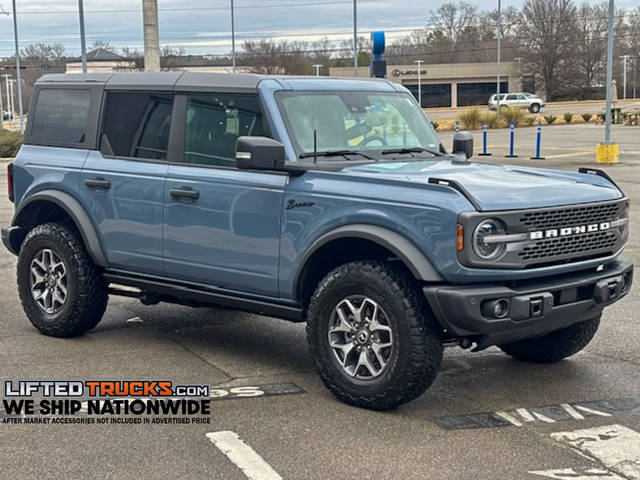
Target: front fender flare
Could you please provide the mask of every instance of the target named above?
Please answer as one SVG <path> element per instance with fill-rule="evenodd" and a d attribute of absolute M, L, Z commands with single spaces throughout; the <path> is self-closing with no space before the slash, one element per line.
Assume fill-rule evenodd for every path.
<path fill-rule="evenodd" d="M 371 241 L 390 251 L 402 261 L 409 269 L 416 279 L 427 282 L 443 282 L 444 280 L 434 267 L 428 258 L 409 240 L 403 235 L 383 227 L 367 224 L 354 224 L 337 228 L 323 235 L 314 241 L 305 254 L 297 270 L 294 283 L 297 292 L 300 279 L 306 265 L 316 251 L 324 245 L 331 241 L 342 238 L 359 238 Z"/>
<path fill-rule="evenodd" d="M 37 201 L 46 201 L 54 203 L 67 213 L 74 223 L 81 235 L 85 246 L 90 256 L 96 265 L 103 267 L 107 267 L 107 262 L 101 242 L 96 230 L 87 212 L 75 198 L 69 194 L 58 190 L 52 190 L 50 189 L 37 192 L 25 199 L 20 205 L 14 216 L 12 226 L 21 226 L 27 206 Z"/>

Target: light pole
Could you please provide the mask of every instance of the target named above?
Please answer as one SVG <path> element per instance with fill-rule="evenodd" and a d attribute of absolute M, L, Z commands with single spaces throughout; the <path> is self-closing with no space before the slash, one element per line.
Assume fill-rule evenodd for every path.
<path fill-rule="evenodd" d="M 638 58 L 634 56 L 633 61 L 633 83 L 634 81 L 633 88 L 633 99 L 637 98 L 636 94 L 637 80 L 637 64 Z"/>
<path fill-rule="evenodd" d="M 496 99 L 496 103 L 497 121 L 499 124 L 500 118 L 500 72 L 501 50 L 501 0 L 498 0 L 497 19 L 497 78 Z"/>
<path fill-rule="evenodd" d="M 20 124 L 20 133 L 24 132 L 23 106 L 22 101 L 21 77 L 20 66 L 20 57 L 18 37 L 17 23 L 16 4 L 16 0 L 12 0 L 13 15 L 14 37 L 15 45 L 16 67 L 17 89 L 19 110 Z"/>
<path fill-rule="evenodd" d="M 87 67 L 87 54 L 86 49 L 85 26 L 84 17 L 83 0 L 78 0 L 79 14 L 80 37 L 81 45 L 82 72 L 86 74 L 88 70 Z"/>
<path fill-rule="evenodd" d="M 523 84 L 522 67 L 521 63 L 523 59 L 522 57 L 517 57 L 513 59 L 518 62 L 518 75 L 520 79 L 520 91 L 524 91 Z"/>
<path fill-rule="evenodd" d="M 422 107 L 422 99 L 421 78 L 421 64 L 425 61 L 421 60 L 417 60 L 413 62 L 418 65 L 418 72 L 417 70 L 418 78 L 418 101 L 421 109 Z"/>
<path fill-rule="evenodd" d="M 0 85 L 0 129 L 3 128 L 4 118 L 4 108 L 3 104 L 1 88 L 1 83 Z M 3 7 L 0 4 L 0 15 L 4 15 L 9 16 L 9 13 L 5 11 Z M 7 101 L 8 103 L 8 99 L 7 97 Z"/>
<path fill-rule="evenodd" d="M 10 108 L 11 116 L 11 120 L 15 122 L 15 110 L 14 89 L 15 79 L 11 78 L 9 80 L 9 93 L 11 101 L 10 106 L 11 104 L 11 110 Z"/>
<path fill-rule="evenodd" d="M 313 64 L 315 65 L 311 65 L 315 68 L 315 76 L 318 77 L 320 76 L 320 68 L 324 67 L 323 66 L 322 64 Z"/>
<path fill-rule="evenodd" d="M 232 46 L 232 72 L 236 74 L 236 60 L 235 37 L 235 28 L 234 5 L 234 0 L 230 0 L 231 12 L 231 24 Z"/>
<path fill-rule="evenodd" d="M 627 61 L 630 56 L 628 55 L 624 55 L 620 57 L 623 61 L 623 99 L 627 98 L 626 92 L 627 94 Z"/>
<path fill-rule="evenodd" d="M 358 50 L 357 27 L 357 0 L 353 0 L 353 44 L 354 66 L 354 76 L 358 78 Z"/>
<path fill-rule="evenodd" d="M 614 0 L 609 0 L 608 24 L 607 37 L 607 54 L 606 77 L 606 95 L 605 128 L 605 144 L 608 145 L 611 143 L 611 111 L 612 95 L 613 65 L 613 37 L 614 15 Z"/>

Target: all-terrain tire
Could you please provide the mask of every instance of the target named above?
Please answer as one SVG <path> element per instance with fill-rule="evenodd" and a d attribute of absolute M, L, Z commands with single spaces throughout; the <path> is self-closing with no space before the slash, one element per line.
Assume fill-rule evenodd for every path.
<path fill-rule="evenodd" d="M 19 253 L 17 268 L 17 280 L 19 293 L 23 308 L 31 323 L 43 334 L 56 337 L 71 337 L 80 335 L 94 328 L 102 318 L 105 311 L 108 299 L 107 285 L 99 269 L 91 260 L 77 231 L 72 227 L 57 223 L 48 223 L 37 226 L 27 234 Z M 45 249 L 53 252 L 63 261 L 66 272 L 66 300 L 56 313 L 48 313 L 37 304 L 31 289 L 31 269 L 33 259 Z"/>
<path fill-rule="evenodd" d="M 441 329 L 430 313 L 429 307 L 414 279 L 402 269 L 385 262 L 371 261 L 359 261 L 341 265 L 327 274 L 319 284 L 310 302 L 307 318 L 307 336 L 310 349 L 323 382 L 337 398 L 348 404 L 375 410 L 389 410 L 418 397 L 430 386 L 436 377 L 442 358 L 443 351 Z M 376 378 L 358 379 L 348 375 L 336 358 L 329 344 L 329 329 L 332 313 L 343 299 L 353 295 L 361 295 L 372 299 L 386 312 L 392 332 L 394 346 L 382 372 Z"/>
<path fill-rule="evenodd" d="M 527 339 L 499 346 L 505 353 L 519 360 L 537 363 L 554 363 L 577 353 L 587 346 L 593 338 L 600 324 L 600 317 L 599 317 L 577 323 L 565 328 L 548 334 L 542 337 Z"/>

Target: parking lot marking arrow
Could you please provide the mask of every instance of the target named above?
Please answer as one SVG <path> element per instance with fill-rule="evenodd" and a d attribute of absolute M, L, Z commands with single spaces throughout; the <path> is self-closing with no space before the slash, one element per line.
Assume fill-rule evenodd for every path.
<path fill-rule="evenodd" d="M 608 469 L 592 468 L 576 470 L 572 468 L 557 469 L 528 472 L 534 475 L 561 480 L 565 479 L 580 480 L 640 480 L 640 433 L 620 425 L 610 425 L 565 432 L 552 433 L 550 437 L 561 443 L 567 444 L 583 456 L 603 464 Z"/>
<path fill-rule="evenodd" d="M 248 445 L 233 431 L 207 432 L 206 437 L 241 470 L 249 480 L 282 480 L 282 478 L 259 454 Z"/>

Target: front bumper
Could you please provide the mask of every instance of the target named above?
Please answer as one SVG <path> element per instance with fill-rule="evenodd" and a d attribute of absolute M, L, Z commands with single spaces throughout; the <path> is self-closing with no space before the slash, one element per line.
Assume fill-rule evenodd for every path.
<path fill-rule="evenodd" d="M 618 259 L 599 272 L 595 269 L 547 278 L 520 281 L 511 286 L 486 284 L 465 286 L 427 285 L 422 288 L 436 318 L 450 337 L 474 339 L 477 351 L 493 345 L 500 345 L 527 338 L 538 337 L 578 322 L 599 316 L 604 307 L 618 301 L 630 291 L 633 274 L 633 264 L 627 259 Z M 494 318 L 487 311 L 488 302 L 505 299 L 509 309 L 504 318 Z"/>

